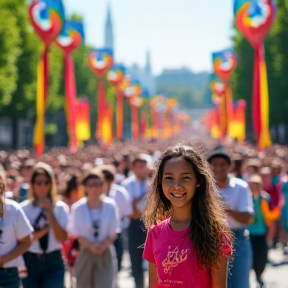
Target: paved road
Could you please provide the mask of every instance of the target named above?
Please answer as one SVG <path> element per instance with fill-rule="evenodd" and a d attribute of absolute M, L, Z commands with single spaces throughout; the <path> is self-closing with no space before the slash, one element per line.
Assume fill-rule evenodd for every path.
<path fill-rule="evenodd" d="M 288 256 L 284 256 L 282 250 L 271 250 L 269 253 L 270 264 L 268 264 L 264 273 L 263 278 L 267 286 L 264 288 L 288 288 Z M 123 262 L 123 270 L 119 273 L 118 278 L 118 288 L 134 288 L 133 281 L 132 276 L 131 278 L 129 255 L 125 252 Z M 253 272 L 251 272 L 251 279 L 250 284 L 251 282 L 250 288 L 257 288 L 255 280 L 255 276 Z M 69 284 L 70 282 L 68 278 L 67 287 L 71 287 Z"/>
<path fill-rule="evenodd" d="M 280 250 L 271 250 L 269 253 L 269 258 L 272 264 L 268 264 L 264 273 L 263 279 L 267 284 L 267 288 L 288 288 L 288 256 L 283 256 L 283 252 Z M 119 288 L 134 288 L 133 284 L 133 280 L 130 275 L 130 267 L 129 258 L 128 254 L 124 254 L 123 269 L 119 275 Z M 251 284 L 250 288 L 258 288 L 255 281 L 255 277 L 253 272 L 251 272 Z"/>

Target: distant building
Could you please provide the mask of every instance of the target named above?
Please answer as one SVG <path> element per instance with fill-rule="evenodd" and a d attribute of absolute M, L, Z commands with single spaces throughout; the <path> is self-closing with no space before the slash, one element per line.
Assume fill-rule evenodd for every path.
<path fill-rule="evenodd" d="M 150 95 L 154 95 L 156 91 L 155 86 L 155 78 L 153 75 L 151 65 L 151 60 L 150 53 L 151 52 L 147 51 L 146 59 L 146 63 L 144 68 L 140 67 L 136 64 L 130 67 L 126 67 L 127 69 L 127 73 L 131 75 L 134 79 L 136 79 L 140 81 L 142 86 L 147 89 L 150 94 Z M 114 41 L 113 24 L 110 6 L 108 6 L 106 19 L 104 31 L 104 44 L 105 48 L 109 48 L 113 50 L 114 54 L 114 58 L 115 56 Z"/>
<path fill-rule="evenodd" d="M 150 95 L 154 96 L 156 92 L 155 81 L 155 77 L 154 77 L 152 72 L 151 65 L 150 53 L 151 52 L 147 51 L 146 59 L 146 63 L 144 68 L 139 67 L 136 63 L 132 66 L 127 68 L 127 73 L 128 73 L 134 78 L 140 81 L 142 86 L 148 90 Z"/>
<path fill-rule="evenodd" d="M 110 6 L 108 6 L 106 22 L 105 23 L 104 43 L 104 45 L 105 48 L 109 48 L 113 50 L 113 52 L 115 51 L 114 48 L 114 41 L 113 26 L 111 14 L 111 11 Z"/>
<path fill-rule="evenodd" d="M 205 89 L 208 87 L 210 79 L 210 74 L 207 72 L 202 72 L 196 73 L 187 68 L 182 68 L 178 69 L 164 69 L 162 73 L 156 77 L 156 86 L 158 87 L 164 84 L 170 84 L 177 85 L 181 86 L 194 87 L 198 89 Z"/>

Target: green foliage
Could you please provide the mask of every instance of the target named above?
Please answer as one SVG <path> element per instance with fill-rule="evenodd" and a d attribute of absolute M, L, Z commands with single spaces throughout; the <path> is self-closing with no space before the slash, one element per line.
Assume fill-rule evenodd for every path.
<path fill-rule="evenodd" d="M 65 102 L 64 93 L 65 89 L 64 88 L 65 83 L 64 82 L 64 60 L 62 51 L 54 44 L 50 47 L 49 52 L 49 86 L 47 102 L 47 111 L 52 112 L 57 111 L 63 107 Z"/>
<path fill-rule="evenodd" d="M 282 0 L 277 0 L 278 11 L 275 23 L 268 35 L 265 42 L 266 62 L 267 67 L 270 105 L 270 126 L 276 126 L 281 123 L 288 123 L 288 115 L 287 111 L 288 107 L 288 99 L 287 95 L 288 87 L 288 27 L 288 13 L 287 4 L 284 4 Z M 251 122 L 252 109 L 251 111 L 252 103 L 253 75 L 253 69 L 254 53 L 250 44 L 237 32 L 234 38 L 234 47 L 238 60 L 238 66 L 233 74 L 231 82 L 233 87 L 233 95 L 235 99 L 245 99 L 247 102 L 248 108 L 247 112 L 248 128 L 252 128 Z"/>
<path fill-rule="evenodd" d="M 194 87 L 172 84 L 162 84 L 157 87 L 157 93 L 164 93 L 167 97 L 171 98 L 172 97 L 177 99 L 179 103 L 181 108 L 187 108 L 187 107 L 191 109 L 207 107 L 208 104 L 207 101 L 204 101 L 206 97 L 205 96 L 205 89 L 198 89 Z M 211 93 L 210 96 L 211 98 Z"/>
<path fill-rule="evenodd" d="M 251 116 L 251 101 L 253 82 L 253 72 L 254 54 L 253 49 L 246 39 L 238 33 L 234 38 L 234 49 L 237 55 L 237 67 L 233 74 L 231 79 L 231 83 L 233 88 L 233 99 L 245 99 L 247 103 L 247 111 L 246 115 L 248 127 L 251 128 L 252 123 Z"/>
<path fill-rule="evenodd" d="M 17 89 L 18 71 L 17 64 L 17 59 L 22 52 L 21 47 L 21 40 L 20 29 L 18 25 L 18 16 L 20 8 L 17 6 L 18 0 L 2 0 L 0 3 L 0 11 L 1 15 L 0 20 L 0 107 L 7 105 L 12 102 L 12 96 L 13 92 Z M 0 112 L 4 109 L 0 108 Z"/>
<path fill-rule="evenodd" d="M 288 91 L 288 30 L 288 13 L 287 4 L 280 0 L 277 1 L 278 11 L 276 21 L 266 40 L 266 54 L 269 84 L 270 106 L 270 119 L 271 125 L 276 125 L 280 123 L 288 123 L 288 116 L 287 112 L 288 108 L 288 99 L 287 95 Z"/>

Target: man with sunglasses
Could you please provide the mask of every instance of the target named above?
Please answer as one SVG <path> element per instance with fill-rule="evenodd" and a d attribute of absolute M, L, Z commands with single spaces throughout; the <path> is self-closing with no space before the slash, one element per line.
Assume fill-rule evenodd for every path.
<path fill-rule="evenodd" d="M 20 284 L 20 280 L 18 270 L 23 264 L 23 260 L 21 256 L 24 252 L 26 252 L 31 244 L 31 236 L 33 229 L 19 204 L 14 201 L 4 197 L 5 185 L 5 175 L 4 171 L 0 171 L 0 287 L 19 288 Z"/>

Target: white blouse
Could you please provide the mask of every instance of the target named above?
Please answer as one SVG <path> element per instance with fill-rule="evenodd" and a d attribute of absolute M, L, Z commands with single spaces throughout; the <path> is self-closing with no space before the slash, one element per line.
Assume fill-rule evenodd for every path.
<path fill-rule="evenodd" d="M 95 236 L 95 229 L 93 226 L 93 217 L 94 212 L 88 208 L 87 202 L 87 198 L 84 197 L 72 205 L 68 225 L 68 232 L 71 237 L 75 237 L 77 238 L 82 237 L 92 242 L 103 242 L 108 238 L 116 235 L 118 223 L 119 223 L 117 210 L 115 201 L 113 199 L 106 197 L 104 199 L 101 207 L 99 210 L 101 214 L 101 218 L 99 222 L 98 237 Z"/>
<path fill-rule="evenodd" d="M 0 219 L 0 229 L 2 233 L 0 240 L 0 258 L 14 250 L 17 245 L 17 240 L 24 238 L 32 234 L 33 228 L 30 223 L 22 209 L 20 205 L 14 201 L 9 199 L 5 199 L 5 210 L 3 219 Z M 20 256 L 5 264 L 4 264 L 3 268 L 13 268 L 13 267 L 17 268 L 23 266 L 23 260 L 22 256 Z"/>
<path fill-rule="evenodd" d="M 116 232 L 121 233 L 123 229 L 127 228 L 129 225 L 129 221 L 127 226 L 126 222 L 127 224 L 127 217 L 131 215 L 133 212 L 133 210 L 129 194 L 127 190 L 123 187 L 119 185 L 113 184 L 108 194 L 110 198 L 112 198 L 116 203 L 118 210 L 119 222 L 120 220 L 119 226 L 120 226 L 118 231 Z"/>
<path fill-rule="evenodd" d="M 59 225 L 65 230 L 67 230 L 68 219 L 69 209 L 68 205 L 61 201 L 57 201 L 54 205 L 53 213 Z M 24 211 L 31 224 L 34 225 L 37 218 L 42 210 L 40 207 L 34 205 L 28 200 L 24 201 L 21 204 Z M 62 243 L 58 242 L 56 239 L 54 232 L 52 228 L 50 228 L 48 236 L 48 248 L 46 253 L 50 253 L 62 249 Z M 43 254 L 43 250 L 40 247 L 39 241 L 35 241 L 29 248 L 29 252 L 39 254 Z M 39 228 L 43 228 L 47 225 L 47 221 L 42 218 L 39 222 Z"/>

